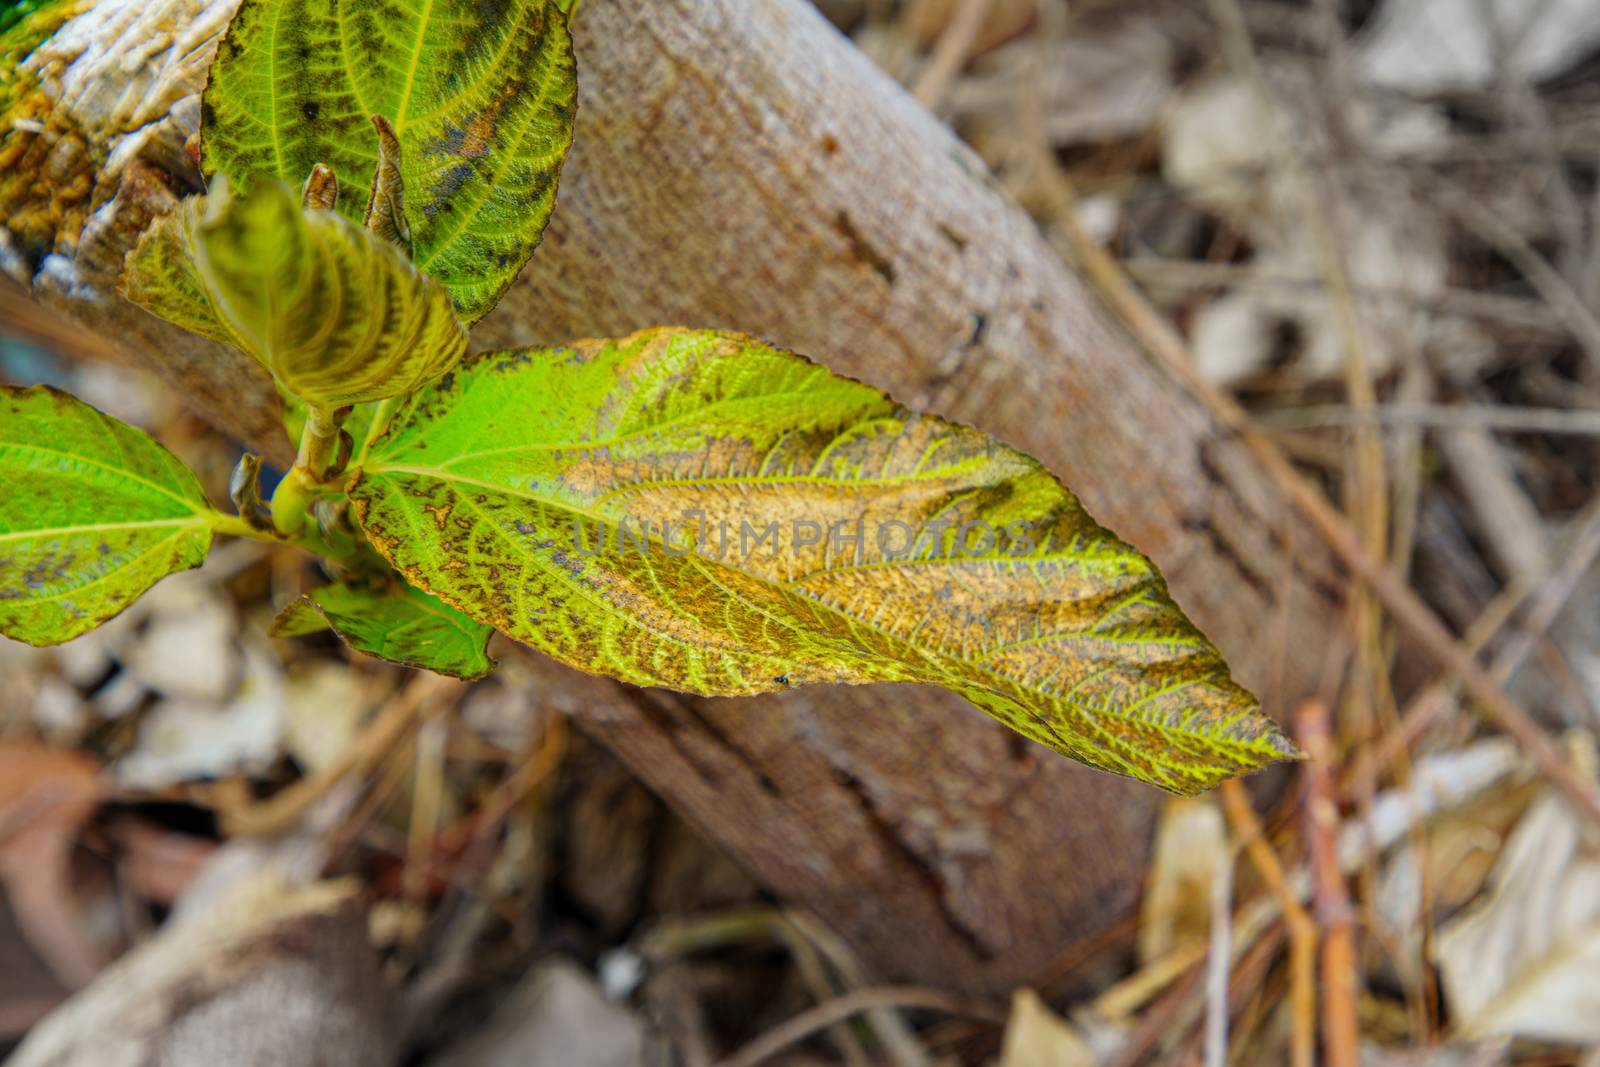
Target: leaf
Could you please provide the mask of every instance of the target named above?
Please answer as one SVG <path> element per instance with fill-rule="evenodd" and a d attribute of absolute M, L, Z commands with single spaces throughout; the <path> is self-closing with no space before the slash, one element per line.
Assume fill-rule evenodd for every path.
<path fill-rule="evenodd" d="M 263 532 L 272 531 L 271 519 L 262 498 L 260 485 L 261 457 L 250 453 L 244 453 L 230 476 L 229 495 L 241 520 L 252 529 Z"/>
<path fill-rule="evenodd" d="M 333 169 L 319 162 L 313 166 L 302 186 L 301 199 L 303 208 L 314 208 L 332 211 L 337 208 L 338 188 L 337 177 Z"/>
<path fill-rule="evenodd" d="M 386 589 L 339 583 L 322 586 L 287 606 L 272 624 L 272 636 L 298 636 L 331 628 L 357 651 L 405 666 L 422 668 L 469 681 L 487 674 L 496 666 L 485 650 L 493 629 L 468 617 L 424 592 L 409 587 Z"/>
<path fill-rule="evenodd" d="M 255 358 L 285 388 L 307 402 L 335 408 L 405 393 L 446 372 L 465 352 L 466 337 L 440 285 L 418 272 L 391 244 L 328 211 L 302 209 L 297 196 L 281 183 L 258 179 L 242 196 L 234 196 L 225 182 L 218 182 L 207 196 L 191 198 L 147 231 L 129 257 L 123 289 L 131 300 L 191 331 L 231 344 Z"/>
<path fill-rule="evenodd" d="M 379 158 L 363 220 L 364 227 L 400 248 L 409 257 L 412 253 L 410 229 L 404 215 L 402 149 L 391 123 L 380 115 L 374 115 L 371 120 L 379 140 Z"/>
<path fill-rule="evenodd" d="M 908 411 L 880 393 L 800 357 L 738 335 L 662 328 L 619 341 L 487 354 L 401 404 L 373 442 L 349 487 L 359 520 L 376 546 L 410 581 L 470 615 L 579 668 L 640 684 L 718 695 L 757 693 L 809 682 L 922 681 L 949 687 L 1026 736 L 1091 765 L 1187 794 L 1296 752 L 1170 599 L 1154 564 L 1094 523 L 1073 495 L 1035 461 L 972 429 Z"/>
<path fill-rule="evenodd" d="M 59 644 L 100 625 L 127 607 L 161 577 L 200 565 L 210 548 L 213 513 L 195 476 L 150 436 L 52 388 L 0 386 L 0 561 L 0 634 L 35 645 Z"/>
<path fill-rule="evenodd" d="M 574 59 L 565 15 L 553 0 L 243 0 L 218 50 L 202 102 L 202 169 L 239 179 L 265 173 L 298 187 L 316 162 L 330 165 L 338 175 L 340 213 L 354 222 L 363 218 L 380 152 L 370 121 L 375 114 L 392 122 L 403 152 L 402 174 L 416 266 L 444 284 L 463 320 L 470 324 L 490 310 L 530 257 L 553 209 L 557 178 L 571 142 L 576 96 Z"/>
<path fill-rule="evenodd" d="M 1053 1013 L 1034 990 L 1024 987 L 1013 992 L 1011 1011 L 1004 1032 L 998 1067 L 1094 1067 L 1098 1060 L 1089 1045 L 1073 1026 Z"/>
<path fill-rule="evenodd" d="M 1439 928 L 1436 943 L 1441 977 L 1457 1027 L 1467 1038 L 1501 1035 L 1587 1046 L 1600 1040 L 1600 849 L 1585 818 L 1553 787 L 1535 798 L 1501 849 L 1483 899 Z M 1592 783 L 1596 776 L 1592 737 L 1575 731 L 1570 735 L 1580 774 Z"/>
<path fill-rule="evenodd" d="M 1214 798 L 1173 799 L 1166 804 L 1158 825 L 1140 905 L 1137 948 L 1140 965 L 1148 965 L 1178 950 L 1205 942 L 1210 931 L 1212 891 L 1225 866 L 1232 863 L 1224 817 Z"/>

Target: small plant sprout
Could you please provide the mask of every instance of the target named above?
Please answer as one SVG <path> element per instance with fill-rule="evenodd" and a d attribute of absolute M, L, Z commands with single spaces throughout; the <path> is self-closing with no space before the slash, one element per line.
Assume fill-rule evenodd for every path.
<path fill-rule="evenodd" d="M 400 0 L 382 5 L 243 0 L 217 52 L 202 99 L 201 161 L 208 188 L 153 225 L 127 257 L 124 293 L 151 313 L 248 354 L 276 380 L 297 451 L 294 464 L 264 501 L 258 456 L 245 455 L 232 481 L 233 514 L 214 509 L 194 476 L 151 437 L 55 390 L 6 388 L 0 398 L 0 633 L 38 646 L 64 642 L 110 619 L 166 574 L 200 565 L 218 533 L 298 546 L 319 557 L 332 581 L 285 608 L 273 631 L 286 636 L 331 628 L 361 653 L 466 679 L 487 674 L 494 629 L 581 670 L 704 695 L 756 694 L 809 683 L 928 682 L 953 690 L 1016 731 L 1081 762 L 1186 795 L 1297 753 L 1172 600 L 1153 563 L 1097 524 L 1068 489 L 1039 464 L 979 431 L 908 410 L 879 391 L 793 353 L 736 333 L 663 327 L 616 339 L 468 355 L 467 328 L 489 311 L 534 251 L 551 212 L 577 109 L 568 5 L 546 0 Z"/>

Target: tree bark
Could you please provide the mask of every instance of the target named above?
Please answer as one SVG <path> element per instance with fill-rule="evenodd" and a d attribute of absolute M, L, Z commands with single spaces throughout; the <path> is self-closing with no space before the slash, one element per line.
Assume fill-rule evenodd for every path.
<path fill-rule="evenodd" d="M 741 329 L 803 352 L 916 406 L 980 426 L 1043 460 L 1075 489 L 1095 516 L 1162 565 L 1174 595 L 1275 715 L 1314 689 L 1337 629 L 1338 580 L 1327 552 L 1248 452 L 1127 338 L 991 179 L 981 161 L 801 0 L 584 0 L 576 25 L 581 91 L 575 148 L 563 174 L 556 217 L 532 265 L 473 336 L 479 346 L 552 342 L 664 323 Z M 994 992 L 1034 976 L 1075 938 L 1104 925 L 1134 903 L 1159 796 L 1153 789 L 1083 769 L 1010 733 L 953 696 L 921 687 L 812 688 L 758 699 L 705 700 L 623 686 L 543 663 L 546 692 L 784 900 L 813 909 L 849 940 L 880 976 Z M 108 46 L 105 25 L 145 43 L 161 24 L 176 31 L 147 68 L 57 66 L 64 94 L 83 77 L 111 78 L 146 104 L 109 135 L 94 110 L 72 114 L 61 125 L 129 149 L 97 156 L 88 231 L 58 240 L 54 260 L 9 257 L 44 299 L 63 305 L 168 375 L 214 421 L 282 458 L 270 391 L 243 359 L 169 328 L 107 294 L 131 235 L 197 180 L 176 146 L 192 131 L 209 43 L 197 46 L 189 27 L 219 24 L 229 1 L 164 0 L 141 7 L 142 31 L 108 18 L 138 0 L 101 0 L 82 36 Z"/>

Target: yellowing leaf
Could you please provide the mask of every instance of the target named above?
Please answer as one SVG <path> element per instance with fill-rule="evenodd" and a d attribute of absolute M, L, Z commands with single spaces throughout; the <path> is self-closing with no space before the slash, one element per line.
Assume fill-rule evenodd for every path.
<path fill-rule="evenodd" d="M 418 272 L 394 246 L 331 212 L 301 209 L 298 197 L 280 183 L 260 179 L 238 197 L 220 180 L 207 196 L 192 198 L 152 226 L 129 256 L 124 287 L 129 299 L 185 328 L 242 349 L 269 370 L 284 388 L 307 402 L 334 408 L 403 394 L 444 373 L 463 356 L 467 340 L 442 287 Z"/>
<path fill-rule="evenodd" d="M 331 166 L 338 176 L 340 213 L 353 220 L 362 219 L 380 154 L 370 116 L 390 120 L 403 148 L 401 170 L 416 265 L 445 285 L 464 321 L 472 323 L 489 311 L 532 254 L 554 205 L 557 176 L 570 145 L 576 102 L 574 63 L 566 14 L 551 0 L 243 0 L 219 48 L 201 104 L 203 170 L 237 179 L 263 173 L 298 186 L 317 162 Z"/>
<path fill-rule="evenodd" d="M 410 581 L 478 619 L 586 671 L 703 694 L 752 694 L 809 682 L 921 681 L 947 686 L 1021 733 L 1085 763 L 1187 794 L 1295 753 L 1293 747 L 1230 676 L 1219 655 L 1173 604 L 1154 565 L 1094 522 L 1072 494 L 1035 461 L 974 430 L 908 411 L 879 392 L 792 354 L 735 334 L 662 329 L 619 341 L 487 354 L 404 403 L 369 446 L 349 490 L 368 536 Z"/>
<path fill-rule="evenodd" d="M 214 514 L 193 474 L 148 435 L 54 389 L 0 386 L 0 634 L 35 645 L 56 645 L 94 628 L 120 612 L 163 576 L 200 565 L 210 547 Z"/>
<path fill-rule="evenodd" d="M 318 588 L 285 607 L 273 624 L 273 636 L 300 636 L 330 627 L 359 652 L 406 666 L 422 668 L 470 681 L 491 672 L 495 664 L 485 651 L 492 629 L 415 588 L 377 588 L 340 582 Z"/>

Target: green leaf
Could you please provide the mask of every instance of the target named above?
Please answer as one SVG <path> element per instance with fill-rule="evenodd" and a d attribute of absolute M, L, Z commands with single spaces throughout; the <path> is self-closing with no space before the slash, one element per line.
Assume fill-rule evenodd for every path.
<path fill-rule="evenodd" d="M 472 616 L 583 670 L 703 694 L 755 693 L 807 682 L 920 681 L 951 688 L 1026 736 L 1091 765 L 1186 794 L 1296 753 L 1249 693 L 1233 682 L 1219 654 L 1174 605 L 1154 564 L 1095 523 L 1072 494 L 1036 462 L 978 431 L 908 411 L 881 393 L 787 352 L 738 335 L 663 329 L 619 341 L 485 354 L 402 404 L 373 443 L 348 489 L 367 536 L 409 580 Z M 596 555 L 601 525 L 611 533 Z"/>
<path fill-rule="evenodd" d="M 35 645 L 59 644 L 100 625 L 127 607 L 161 577 L 200 565 L 209 550 L 215 517 L 195 476 L 178 459 L 142 431 L 114 419 L 64 393 L 46 387 L 20 388 L 0 385 L 0 616 L 0 634 Z"/>
<path fill-rule="evenodd" d="M 361 586 L 340 582 L 318 588 L 285 607 L 274 622 L 271 631 L 274 636 L 299 636 L 331 627 L 350 646 L 363 653 L 409 667 L 417 667 L 468 680 L 484 676 L 496 666 L 485 650 L 493 628 L 475 621 L 420 590 L 401 585 L 395 588 Z"/>
<path fill-rule="evenodd" d="M 298 197 L 281 183 L 262 179 L 238 197 L 220 179 L 207 196 L 191 198 L 150 228 L 129 255 L 123 288 L 128 298 L 180 326 L 244 350 L 273 374 L 281 386 L 307 402 L 335 408 L 405 393 L 444 373 L 462 357 L 467 340 L 442 287 L 420 273 L 394 246 L 331 212 L 301 208 Z"/>
<path fill-rule="evenodd" d="M 492 308 L 536 248 L 554 204 L 557 177 L 571 142 L 576 100 L 575 68 L 566 16 L 552 0 L 243 0 L 217 52 L 202 103 L 202 169 L 239 179 L 265 173 L 298 187 L 316 163 L 331 165 L 339 178 L 339 211 L 351 220 L 363 219 L 380 148 L 369 118 L 378 114 L 392 122 L 403 150 L 402 174 L 416 265 L 443 283 L 463 320 L 472 323 Z"/>

